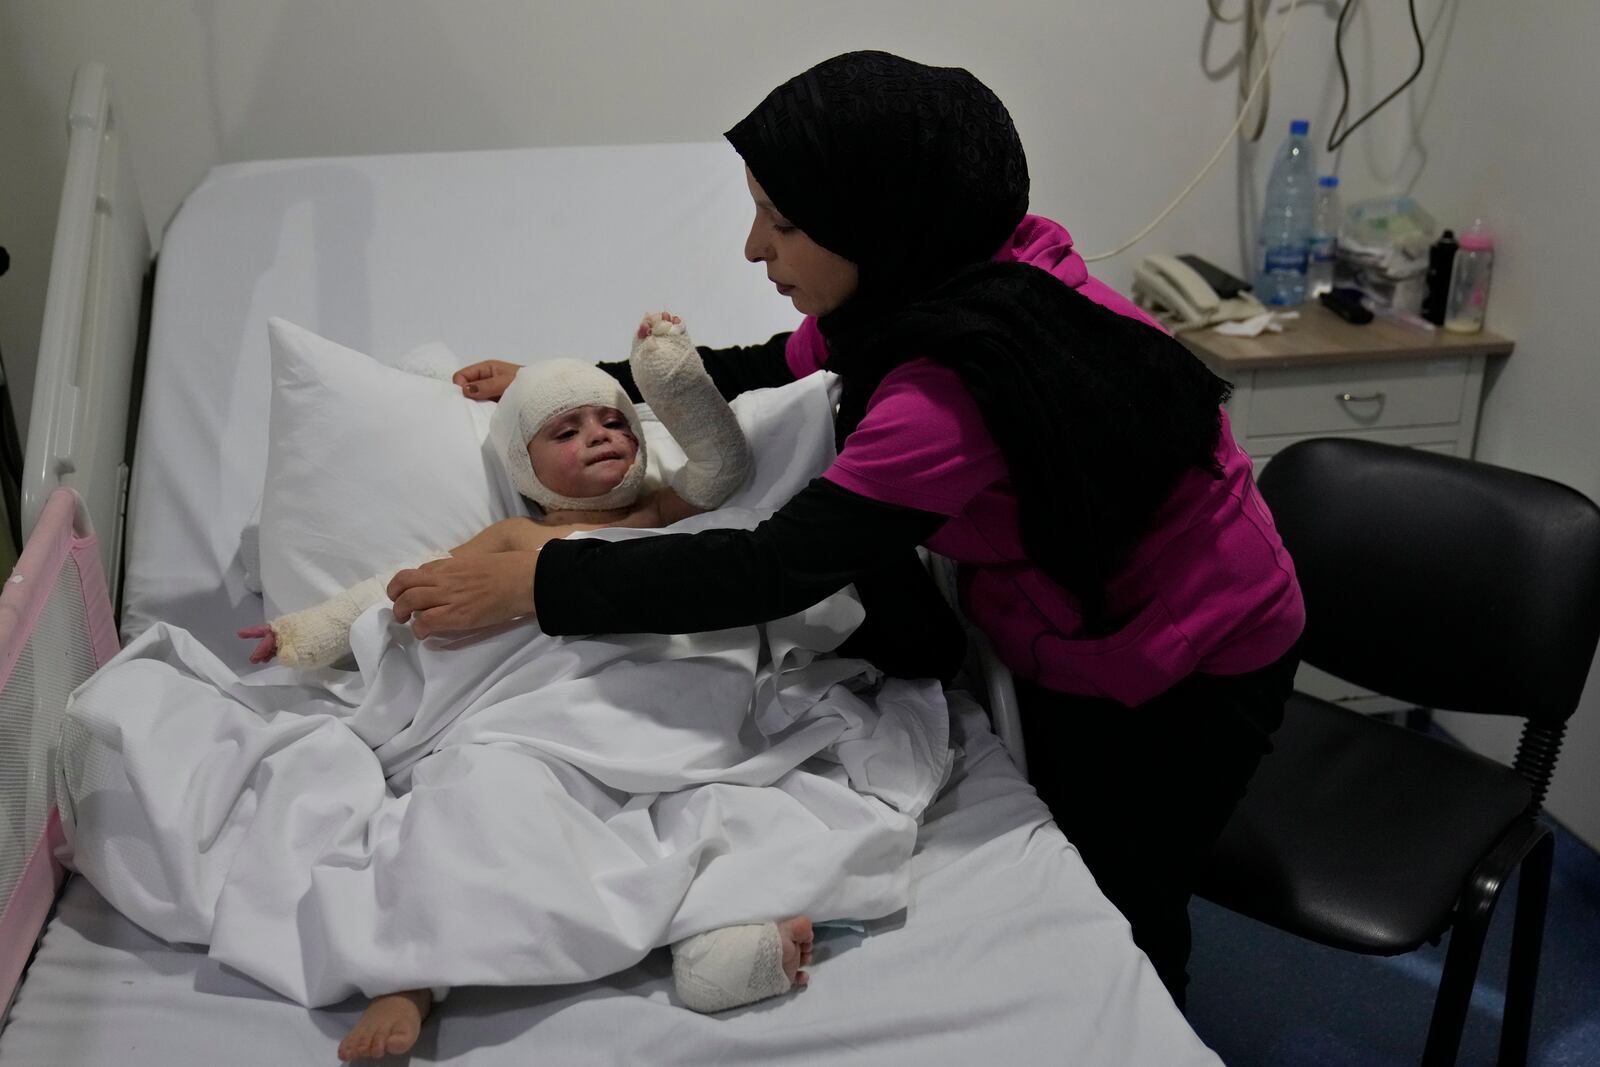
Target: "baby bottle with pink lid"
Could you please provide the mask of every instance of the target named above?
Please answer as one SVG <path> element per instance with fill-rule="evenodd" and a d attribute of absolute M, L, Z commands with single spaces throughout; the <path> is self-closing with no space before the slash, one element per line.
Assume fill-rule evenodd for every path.
<path fill-rule="evenodd" d="M 1459 244 L 1451 273 L 1443 325 L 1446 330 L 1461 333 L 1477 332 L 1483 328 L 1491 277 L 1494 252 L 1493 236 L 1485 220 L 1479 217 L 1458 239 Z"/>

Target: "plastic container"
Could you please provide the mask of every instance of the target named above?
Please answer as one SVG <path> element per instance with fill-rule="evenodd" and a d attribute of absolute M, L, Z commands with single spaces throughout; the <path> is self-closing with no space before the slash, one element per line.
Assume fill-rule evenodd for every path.
<path fill-rule="evenodd" d="M 1328 175 L 1319 177 L 1308 242 L 1307 297 L 1314 298 L 1332 290 L 1338 231 L 1342 221 L 1342 211 L 1338 176 Z"/>
<path fill-rule="evenodd" d="M 1453 262 L 1443 325 L 1446 330 L 1461 333 L 1477 332 L 1483 328 L 1491 278 L 1494 253 L 1494 239 L 1486 221 L 1480 217 L 1458 239 L 1459 247 Z"/>
<path fill-rule="evenodd" d="M 1437 326 L 1444 323 L 1450 279 L 1459 245 L 1452 230 L 1446 229 L 1438 241 L 1431 245 L 1425 279 L 1425 292 L 1421 312 L 1424 319 Z"/>
<path fill-rule="evenodd" d="M 1262 223 L 1259 230 L 1254 293 L 1264 304 L 1281 306 L 1298 304 L 1305 299 L 1308 243 L 1314 206 L 1316 170 L 1307 120 L 1296 120 L 1291 123 L 1290 132 L 1279 151 L 1266 186 Z"/>

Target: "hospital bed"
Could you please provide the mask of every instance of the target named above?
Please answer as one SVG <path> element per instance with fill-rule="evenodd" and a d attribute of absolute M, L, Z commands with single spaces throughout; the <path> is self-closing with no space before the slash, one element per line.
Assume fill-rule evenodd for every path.
<path fill-rule="evenodd" d="M 68 692 L 117 649 L 116 589 L 123 640 L 161 619 L 188 629 L 237 666 L 247 651 L 233 631 L 262 619 L 261 599 L 245 588 L 240 536 L 262 491 L 270 385 L 266 318 L 280 315 L 383 360 L 435 339 L 467 358 L 618 357 L 621 334 L 643 308 L 678 310 L 705 344 L 754 342 L 795 324 L 795 313 L 738 254 L 750 209 L 737 157 L 723 144 L 560 148 L 238 163 L 215 168 L 185 201 L 164 236 L 154 286 L 145 285 L 150 246 L 103 69 L 81 70 L 71 99 L 69 156 L 27 452 L 26 550 L 0 601 L 0 776 L 6 834 L 0 864 L 0 997 L 11 998 L 0 1064 L 327 1064 L 361 1004 L 310 1012 L 211 962 L 201 948 L 164 944 L 140 930 L 52 860 L 61 831 L 51 806 L 49 760 Z M 689 1063 L 919 1064 L 972 1063 L 1215 1064 L 974 703 L 953 730 L 962 752 L 918 839 L 909 909 L 888 919 L 823 931 L 810 989 L 721 1016 L 699 1016 L 674 1004 L 666 952 L 601 982 L 549 988 L 457 989 L 426 1028 L 413 1060 L 454 1064 Z M 988 671 L 990 706 L 1014 730 L 1003 672 Z"/>

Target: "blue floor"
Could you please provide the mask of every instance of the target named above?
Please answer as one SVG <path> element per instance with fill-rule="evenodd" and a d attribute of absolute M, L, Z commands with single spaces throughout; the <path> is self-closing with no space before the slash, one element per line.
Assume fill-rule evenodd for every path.
<path fill-rule="evenodd" d="M 1447 943 L 1398 958 L 1365 957 L 1310 944 L 1197 899 L 1191 908 L 1195 935 L 1187 1016 L 1199 1035 L 1232 1067 L 1294 1067 L 1415 1065 L 1420 1058 Z M 1600 856 L 1560 828 L 1539 977 L 1530 1063 L 1542 1067 L 1600 1066 Z M 1495 1064 L 1515 883 L 1497 906 L 1458 1063 L 1464 1067 Z"/>

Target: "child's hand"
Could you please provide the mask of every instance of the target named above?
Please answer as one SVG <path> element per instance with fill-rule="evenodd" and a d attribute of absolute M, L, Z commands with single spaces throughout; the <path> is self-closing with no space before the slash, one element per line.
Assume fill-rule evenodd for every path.
<path fill-rule="evenodd" d="M 675 333 L 681 334 L 687 331 L 680 329 L 674 331 L 673 327 L 682 325 L 682 319 L 664 310 L 659 313 L 647 313 L 644 317 L 635 333 L 636 339 L 643 340 L 654 334 L 660 336 Z"/>
<path fill-rule="evenodd" d="M 270 662 L 277 654 L 277 635 L 270 625 L 264 624 L 259 626 L 248 627 L 237 632 L 238 637 L 248 640 L 259 639 L 259 643 L 250 655 L 249 662 L 258 664 Z"/>
<path fill-rule="evenodd" d="M 518 364 L 497 360 L 488 360 L 472 364 L 456 372 L 451 379 L 452 383 L 462 388 L 464 394 L 470 398 L 483 401 L 498 400 L 509 386 L 520 368 Z"/>

